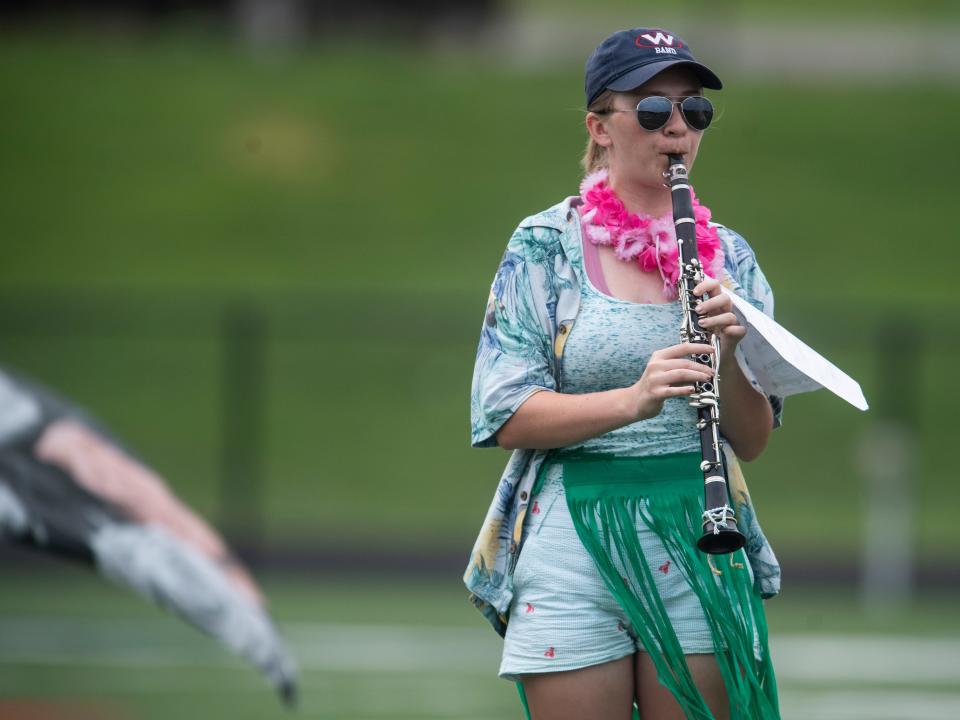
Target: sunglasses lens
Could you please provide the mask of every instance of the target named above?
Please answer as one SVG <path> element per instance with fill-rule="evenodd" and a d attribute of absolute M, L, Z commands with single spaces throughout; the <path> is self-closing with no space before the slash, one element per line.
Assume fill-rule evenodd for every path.
<path fill-rule="evenodd" d="M 672 102 L 668 98 L 657 96 L 653 96 L 642 99 L 637 106 L 637 115 L 639 123 L 645 130 L 652 131 L 656 130 L 666 125 L 670 118 L 673 108 Z"/>
<path fill-rule="evenodd" d="M 712 122 L 714 111 L 712 104 L 707 98 L 700 96 L 691 96 L 684 99 L 681 103 L 681 110 L 686 121 L 692 129 L 699 131 L 705 130 Z"/>

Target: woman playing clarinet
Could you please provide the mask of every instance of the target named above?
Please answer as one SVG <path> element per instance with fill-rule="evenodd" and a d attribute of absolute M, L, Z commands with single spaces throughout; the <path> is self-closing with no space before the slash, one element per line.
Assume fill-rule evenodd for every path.
<path fill-rule="evenodd" d="M 720 78 L 695 58 L 681 37 L 662 29 L 640 28 L 616 32 L 601 43 L 585 63 L 586 146 L 579 194 L 523 220 L 512 236 L 491 288 L 474 372 L 471 408 L 473 445 L 512 450 L 465 575 L 472 601 L 505 637 L 500 676 L 517 681 L 528 717 L 534 720 L 662 720 L 675 718 L 755 720 L 780 717 L 762 600 L 779 591 L 779 566 L 756 520 L 738 462 L 759 457 L 780 417 L 781 401 L 760 387 L 739 344 L 746 332 L 731 308 L 733 292 L 772 316 L 773 297 L 752 250 L 739 234 L 712 220 L 710 210 L 693 194 L 691 218 L 674 218 L 671 189 L 688 184 L 667 180 L 672 161 L 691 172 L 714 110 L 703 89 L 721 90 Z M 704 478 L 726 485 L 730 530 L 744 548 L 709 555 L 697 548 L 705 527 L 728 526 L 724 517 L 704 523 Z M 707 464 L 697 403 L 717 396 L 719 452 Z M 681 303 L 682 271 L 675 220 L 696 243 L 697 279 Z M 694 320 L 705 333 L 682 342 L 680 328 Z"/>

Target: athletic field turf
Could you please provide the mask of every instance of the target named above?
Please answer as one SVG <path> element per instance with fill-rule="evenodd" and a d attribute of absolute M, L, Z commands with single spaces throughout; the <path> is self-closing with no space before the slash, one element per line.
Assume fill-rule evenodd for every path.
<path fill-rule="evenodd" d="M 52 575 L 7 575 L 0 601 L 0 716 L 7 720 L 38 717 L 117 720 L 184 718 L 261 720 L 286 717 L 264 681 L 203 636 L 133 598 L 75 569 Z M 298 659 L 303 672 L 300 717 L 345 720 L 403 719 L 408 720 L 496 720 L 521 717 L 513 686 L 495 677 L 500 641 L 467 604 L 456 580 L 430 581 L 418 587 L 380 580 L 294 580 L 269 577 L 265 584 L 284 635 Z M 796 590 L 767 604 L 785 719 L 850 720 L 938 720 L 960 716 L 960 621 L 955 612 L 955 598 L 927 598 L 894 615 L 871 617 L 860 612 L 852 596 Z M 29 715 L 29 708 L 53 713 Z"/>

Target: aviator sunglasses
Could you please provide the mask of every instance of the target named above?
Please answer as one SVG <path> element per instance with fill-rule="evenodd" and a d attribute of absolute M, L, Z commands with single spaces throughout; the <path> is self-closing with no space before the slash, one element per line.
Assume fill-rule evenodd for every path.
<path fill-rule="evenodd" d="M 640 126 L 648 131 L 655 131 L 660 129 L 668 123 L 672 116 L 675 105 L 679 105 L 683 119 L 691 129 L 702 132 L 711 124 L 714 113 L 714 108 L 711 102 L 704 96 L 688 96 L 678 99 L 661 96 L 650 96 L 639 100 L 635 110 Z M 602 114 L 617 112 L 634 112 L 634 110 L 611 109 L 598 112 Z"/>

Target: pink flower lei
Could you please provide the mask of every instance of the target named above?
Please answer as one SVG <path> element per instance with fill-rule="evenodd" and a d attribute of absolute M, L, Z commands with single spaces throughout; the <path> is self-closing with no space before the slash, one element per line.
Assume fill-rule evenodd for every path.
<path fill-rule="evenodd" d="M 656 218 L 649 215 L 630 213 L 609 185 L 607 169 L 602 169 L 586 176 L 580 186 L 580 194 L 583 201 L 581 212 L 582 224 L 587 237 L 594 245 L 611 245 L 617 258 L 624 261 L 636 261 L 644 272 L 659 270 L 664 282 L 663 297 L 676 299 L 677 295 L 676 285 L 679 274 L 677 244 L 672 213 Z M 724 261 L 722 246 L 716 228 L 710 225 L 711 212 L 694 197 L 693 204 L 699 258 L 707 275 L 714 278 L 720 277 Z"/>

